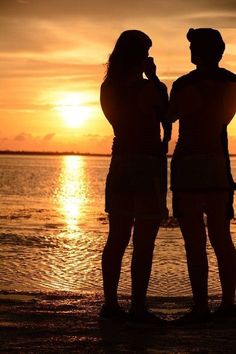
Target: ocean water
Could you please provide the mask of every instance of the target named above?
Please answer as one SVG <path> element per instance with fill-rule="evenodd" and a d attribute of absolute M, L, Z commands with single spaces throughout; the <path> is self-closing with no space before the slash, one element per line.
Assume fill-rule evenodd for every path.
<path fill-rule="evenodd" d="M 78 156 L 37 156 L 15 155 L 0 155 L 0 290 L 23 291 L 47 291 L 102 292 L 101 262 L 101 253 L 107 237 L 108 227 L 106 216 L 104 212 L 104 185 L 110 159 L 106 157 Z M 152 274 L 149 289 L 149 295 L 160 296 L 186 296 L 191 294 L 187 271 L 183 241 L 178 227 L 160 228 L 156 243 Z M 215 256 L 208 243 L 209 265 L 210 269 L 209 278 L 209 293 L 217 296 L 220 292 L 220 288 Z M 124 257 L 119 292 L 125 294 L 130 293 L 130 264 L 132 248 L 130 244 Z M 236 245 L 236 221 L 233 219 L 231 226 L 233 240 Z M 233 174 L 236 179 L 236 157 L 231 160 Z M 169 191 L 168 196 L 168 204 L 171 211 L 171 195 Z"/>

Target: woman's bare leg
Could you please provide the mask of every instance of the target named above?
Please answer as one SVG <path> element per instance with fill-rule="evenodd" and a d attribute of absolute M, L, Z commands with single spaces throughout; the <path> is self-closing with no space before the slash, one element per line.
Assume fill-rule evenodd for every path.
<path fill-rule="evenodd" d="M 153 253 L 155 242 L 156 236 L 158 232 L 160 221 L 149 219 L 137 218 L 134 223 L 133 244 L 133 252 L 131 269 L 132 281 L 132 309 L 141 311 L 145 309 L 146 295 L 151 272 L 152 264 Z"/>
<path fill-rule="evenodd" d="M 117 291 L 120 275 L 122 259 L 126 248 L 129 242 L 131 235 L 131 231 L 133 223 L 133 218 L 129 216 L 114 213 L 109 215 L 109 233 L 107 241 L 103 251 L 102 258 L 102 266 L 103 280 L 104 294 L 105 304 L 111 307 L 115 307 L 118 305 L 117 296 Z"/>

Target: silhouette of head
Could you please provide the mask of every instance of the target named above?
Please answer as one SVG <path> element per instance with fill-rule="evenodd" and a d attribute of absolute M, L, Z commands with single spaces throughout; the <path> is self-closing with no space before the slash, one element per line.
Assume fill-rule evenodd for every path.
<path fill-rule="evenodd" d="M 194 29 L 190 28 L 187 34 L 187 38 L 190 42 L 191 58 L 192 63 L 196 65 L 212 65 L 217 64 L 221 59 L 225 49 L 225 44 L 223 40 L 219 31 L 211 28 L 202 28 Z"/>
<path fill-rule="evenodd" d="M 106 77 L 110 80 L 117 81 L 121 81 L 126 78 L 130 74 L 142 70 L 143 65 L 145 60 L 148 56 L 148 49 L 152 46 L 152 42 L 150 38 L 143 32 L 138 30 L 128 30 L 121 33 L 109 58 L 107 66 L 107 72 Z"/>

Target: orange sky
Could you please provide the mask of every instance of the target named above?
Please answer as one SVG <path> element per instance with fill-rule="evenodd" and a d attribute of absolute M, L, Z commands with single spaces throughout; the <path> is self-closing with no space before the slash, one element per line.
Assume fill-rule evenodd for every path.
<path fill-rule="evenodd" d="M 112 130 L 102 114 L 99 104 L 99 87 L 104 75 L 104 66 L 118 36 L 124 30 L 133 28 L 143 30 L 153 39 L 153 46 L 149 54 L 155 57 L 159 76 L 170 88 L 173 81 L 179 76 L 193 69 L 189 59 L 188 43 L 184 35 L 190 27 L 212 27 L 220 30 L 226 43 L 226 52 L 221 65 L 232 71 L 236 72 L 236 0 L 197 0 L 173 0 L 168 2 L 164 0 L 121 0 L 117 1 L 105 0 L 0 0 L 0 21 L 1 25 L 0 58 L 1 82 L 0 109 L 1 120 L 0 133 L 0 149 L 23 150 L 77 151 L 84 152 L 109 153 L 112 139 Z M 229 127 L 231 153 L 236 153 L 236 118 Z M 177 127 L 175 127 L 171 148 L 175 145 Z"/>

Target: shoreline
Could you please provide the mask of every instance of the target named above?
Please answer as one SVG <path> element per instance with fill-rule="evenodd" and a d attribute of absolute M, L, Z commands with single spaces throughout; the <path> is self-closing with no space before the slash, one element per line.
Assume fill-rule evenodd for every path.
<path fill-rule="evenodd" d="M 0 291 L 0 347 L 2 352 L 41 353 L 49 352 L 58 353 L 103 353 L 107 354 L 124 353 L 128 354 L 137 353 L 209 353 L 234 353 L 236 346 L 236 324 L 235 319 L 213 323 L 183 326 L 171 325 L 171 320 L 178 318 L 188 311 L 191 304 L 191 297 L 148 297 L 148 303 L 151 310 L 168 321 L 168 325 L 162 328 L 152 325 L 111 322 L 111 321 L 99 321 L 99 313 L 103 300 L 101 293 L 85 293 L 55 292 L 46 293 L 36 292 L 26 292 Z M 121 294 L 119 303 L 128 310 L 129 304 L 129 297 Z M 209 301 L 212 309 L 216 308 L 219 304 L 220 300 L 218 296 L 212 296 Z"/>

